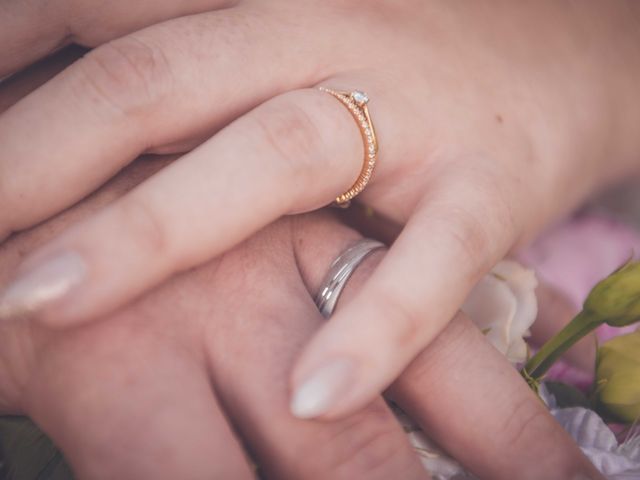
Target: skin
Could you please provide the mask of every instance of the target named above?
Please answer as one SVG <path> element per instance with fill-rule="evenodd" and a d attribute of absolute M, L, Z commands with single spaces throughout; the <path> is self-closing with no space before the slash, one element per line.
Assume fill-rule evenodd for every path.
<path fill-rule="evenodd" d="M 251 478 L 240 442 L 250 450 L 268 478 L 335 479 L 382 478 L 427 478 L 401 430 L 380 398 L 343 420 L 309 422 L 293 418 L 287 410 L 289 367 L 309 337 L 324 324 L 311 301 L 331 261 L 360 235 L 325 213 L 281 220 L 229 252 L 203 266 L 175 278 L 103 321 L 66 331 L 55 330 L 28 319 L 0 323 L 0 412 L 30 414 L 63 450 L 79 478 Z M 567 479 L 579 474 L 600 478 L 508 363 L 463 316 L 459 316 L 412 363 L 386 394 L 404 408 L 432 437 L 481 478 Z M 44 224 L 12 238 L 0 247 L 0 286 L 7 282 L 15 265 L 61 231 L 118 199 L 173 160 L 167 159 L 141 159 L 91 197 Z M 10 81 L 0 89 L 0 109 L 7 108 L 76 58 L 79 52 L 72 48 L 52 57 Z M 384 255 L 380 252 L 367 259 L 354 274 L 341 296 L 338 311 L 355 297 Z"/>
<path fill-rule="evenodd" d="M 241 447 L 246 446 L 261 466 L 266 478 L 342 479 L 428 478 L 387 406 L 379 399 L 344 419 L 321 422 L 298 420 L 288 412 L 288 368 L 305 343 L 324 324 L 311 299 L 332 259 L 360 235 L 325 214 L 281 220 L 219 258 L 174 279 L 101 321 L 61 332 L 25 319 L 0 324 L 0 412 L 29 414 L 61 447 L 79 478 L 253 478 Z M 387 395 L 413 416 L 431 436 L 483 479 L 571 478 L 580 473 L 601 478 L 505 359 L 487 343 L 470 321 L 459 315 L 390 388 Z M 160 160 L 137 163 L 87 201 L 39 227 L 6 242 L 0 250 L 0 286 L 22 257 L 64 228 L 110 202 L 161 166 Z M 338 306 L 348 304 L 383 256 L 379 254 L 368 259 L 352 278 Z"/>
<path fill-rule="evenodd" d="M 283 215 L 318 209 L 350 186 L 361 167 L 362 143 L 353 120 L 336 100 L 312 88 L 319 85 L 368 91 L 381 148 L 375 179 L 360 200 L 405 227 L 389 253 L 353 301 L 320 330 L 301 354 L 291 375 L 293 407 L 305 404 L 304 387 L 314 383 L 328 392 L 326 404 L 312 412 L 293 408 L 300 417 L 338 418 L 364 406 L 389 385 L 450 321 L 471 287 L 496 261 L 552 220 L 578 205 L 588 194 L 637 170 L 640 72 L 638 2 L 584 2 L 428 2 L 244 1 L 227 8 L 169 20 L 105 43 L 4 113 L 0 120 L 0 204 L 8 206 L 0 218 L 0 232 L 18 231 L 47 217 L 87 194 L 143 151 L 173 151 L 201 145 L 105 209 L 69 229 L 24 260 L 0 303 L 5 319 L 29 313 L 45 325 L 72 325 L 99 317 L 123 305 L 169 277 L 215 257 Z M 35 301 L 48 262 L 69 253 L 79 256 L 86 274 L 47 302 Z M 92 22 L 76 24 L 73 15 L 55 23 L 59 32 L 91 30 Z M 26 62 L 14 53 L 34 43 L 24 34 L 24 41 L 2 60 L 6 70 Z M 347 366 L 328 379 L 319 374 L 337 363 Z M 115 6 L 107 26 L 120 24 Z M 17 12 L 30 13 L 17 2 L 8 3 Z M 129 25 L 104 39 L 137 28 Z"/>

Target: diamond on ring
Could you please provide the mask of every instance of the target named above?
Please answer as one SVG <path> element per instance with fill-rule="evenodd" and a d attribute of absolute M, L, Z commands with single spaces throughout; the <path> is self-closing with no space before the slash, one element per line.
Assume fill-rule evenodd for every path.
<path fill-rule="evenodd" d="M 363 106 L 369 102 L 369 98 L 367 94 L 361 91 L 356 90 L 356 91 L 351 92 L 350 96 L 359 106 Z"/>

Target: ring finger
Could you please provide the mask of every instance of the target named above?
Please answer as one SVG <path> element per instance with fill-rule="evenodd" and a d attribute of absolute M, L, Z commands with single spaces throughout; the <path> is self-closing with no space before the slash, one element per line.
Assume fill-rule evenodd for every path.
<path fill-rule="evenodd" d="M 297 419 L 289 413 L 287 379 L 291 363 L 307 338 L 318 328 L 322 320 L 298 274 L 293 255 L 285 257 L 272 255 L 265 250 L 259 265 L 252 265 L 251 277 L 269 279 L 279 285 L 277 289 L 265 288 L 261 282 L 249 291 L 243 275 L 237 271 L 239 253 L 232 251 L 226 254 L 208 291 L 209 301 L 227 307 L 230 312 L 218 311 L 219 320 L 212 324 L 206 337 L 214 385 L 224 406 L 267 478 L 324 479 L 379 479 L 400 478 L 404 480 L 429 478 L 410 445 L 403 430 L 380 397 L 361 411 L 344 419 L 328 422 L 311 422 Z M 301 238 L 307 251 L 313 251 L 316 258 L 325 256 L 323 250 L 330 250 L 353 238 L 354 233 L 331 222 L 316 222 L 311 232 L 306 228 Z M 243 291 L 242 305 L 231 305 L 227 297 L 218 299 L 217 292 L 228 292 L 238 282 L 237 289 Z M 248 241 L 251 249 L 264 244 L 259 236 Z M 247 295 L 252 299 L 251 306 L 243 302 Z M 323 246 L 318 245 L 318 238 L 324 239 Z"/>

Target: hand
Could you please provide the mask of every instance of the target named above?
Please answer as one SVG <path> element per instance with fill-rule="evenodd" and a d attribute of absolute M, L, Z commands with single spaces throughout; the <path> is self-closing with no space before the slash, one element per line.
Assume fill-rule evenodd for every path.
<path fill-rule="evenodd" d="M 246 445 L 267 478 L 326 479 L 427 478 L 403 432 L 380 398 L 347 419 L 319 423 L 295 419 L 289 414 L 287 379 L 290 364 L 306 341 L 323 323 L 311 299 L 332 259 L 359 236 L 325 215 L 283 219 L 221 257 L 171 281 L 105 320 L 63 332 L 48 329 L 29 321 L 0 324 L 0 411 L 29 414 L 60 446 L 79 478 L 157 479 L 170 478 L 252 478 L 240 445 Z M 465 318 L 458 316 L 392 387 L 388 394 L 427 430 L 429 435 L 483 479 L 568 479 L 580 472 L 600 478 L 510 365 Z M 13 238 L 0 249 L 0 286 L 21 257 L 73 222 L 90 215 L 156 170 L 160 162 L 143 161 L 129 169 L 88 201 L 28 233 Z M 380 260 L 380 254 L 365 261 L 348 284 L 338 308 L 347 304 Z"/>
<path fill-rule="evenodd" d="M 69 44 L 74 43 L 93 47 L 146 26 L 169 19 L 211 10 L 226 8 L 234 4 L 235 0 L 189 0 L 177 2 L 170 0 L 140 0 L 133 2 L 122 0 L 113 0 L 106 2 L 95 0 L 85 0 L 73 2 L 30 0 L 23 1 L 5 1 L 0 4 L 0 30 L 3 43 L 3 50 L 0 54 L 0 78 L 29 64 L 41 57 Z"/>
<path fill-rule="evenodd" d="M 281 221 L 223 258 L 175 280 L 102 323 L 64 333 L 52 331 L 31 322 L 11 322 L 0 327 L 0 411 L 27 412 L 46 428 L 68 455 L 77 473 L 90 478 L 188 478 L 247 475 L 234 437 L 229 434 L 228 422 L 233 424 L 270 477 L 319 478 L 420 478 L 424 475 L 380 400 L 345 420 L 312 425 L 293 419 L 286 411 L 288 365 L 304 341 L 322 323 L 306 292 L 315 292 L 329 261 L 357 234 L 321 216 Z M 479 476 L 493 479 L 532 478 L 569 478 L 580 471 L 599 477 L 514 371 L 466 319 L 458 316 L 393 386 L 388 393 L 414 417 L 431 436 Z M 97 209 L 117 199 L 161 167 L 163 162 L 140 161 L 82 204 L 30 232 L 16 237 L 0 248 L 0 286 L 20 259 L 71 223 L 93 214 Z M 13 81 L 0 92 L 0 105 L 9 105 L 71 60 L 74 52 L 61 52 Z M 338 308 L 352 299 L 380 259 L 378 254 L 362 264 L 347 285 Z M 269 291 L 256 275 L 262 271 L 269 279 L 283 278 L 276 289 Z M 230 279 L 237 278 L 241 286 L 234 290 Z M 221 402 L 228 419 L 219 416 Z M 218 315 L 234 308 L 233 315 Z M 242 295 L 256 300 L 249 304 Z M 215 384 L 215 399 L 209 387 Z"/>
<path fill-rule="evenodd" d="M 446 325 L 473 284 L 505 253 L 554 217 L 577 205 L 590 191 L 631 171 L 637 150 L 638 99 L 637 2 L 590 2 L 577 8 L 566 2 L 494 3 L 405 2 L 245 1 L 231 8 L 173 20 L 133 33 L 100 47 L 7 111 L 0 119 L 1 169 L 0 204 L 5 205 L 0 230 L 11 231 L 33 224 L 86 194 L 142 151 L 178 150 L 217 134 L 114 204 L 74 227 L 27 258 L 0 303 L 4 318 L 30 312 L 47 324 L 69 325 L 112 311 L 177 271 L 185 270 L 223 252 L 281 215 L 316 209 L 349 187 L 361 168 L 362 146 L 359 132 L 347 111 L 333 98 L 310 87 L 320 85 L 368 91 L 381 147 L 376 177 L 361 199 L 390 219 L 406 225 L 396 244 L 356 299 L 319 332 L 301 358 L 293 374 L 293 405 L 297 415 L 335 417 L 363 406 L 383 390 Z M 343 377 L 319 384 L 317 371 L 342 359 L 352 367 Z M 303 386 L 318 385 L 328 392 L 326 404 L 311 411 Z"/>

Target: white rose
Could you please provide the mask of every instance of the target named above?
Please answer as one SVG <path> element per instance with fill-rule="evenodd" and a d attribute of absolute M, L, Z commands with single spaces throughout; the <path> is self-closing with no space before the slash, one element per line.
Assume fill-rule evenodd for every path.
<path fill-rule="evenodd" d="M 537 282 L 534 272 L 525 268 L 515 261 L 503 260 L 474 287 L 461 308 L 485 334 L 494 347 L 504 354 L 513 363 L 518 363 L 526 360 L 528 351 L 527 345 L 523 338 L 530 335 L 529 329 L 537 315 L 537 301 L 535 293 Z"/>

